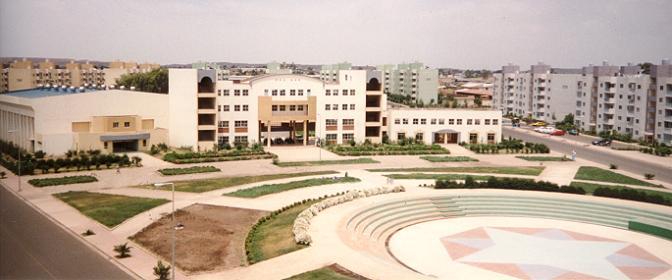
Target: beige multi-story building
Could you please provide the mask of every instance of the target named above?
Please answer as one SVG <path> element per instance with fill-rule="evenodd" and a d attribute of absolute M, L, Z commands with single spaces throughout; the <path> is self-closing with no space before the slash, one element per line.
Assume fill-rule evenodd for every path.
<path fill-rule="evenodd" d="M 12 91 L 32 89 L 42 87 L 78 88 L 81 87 L 114 87 L 118 79 L 125 74 L 147 72 L 160 67 L 158 64 L 139 64 L 132 62 L 111 62 L 108 68 L 100 69 L 96 67 L 88 62 L 81 64 L 71 61 L 61 66 L 57 65 L 48 59 L 36 64 L 26 59 L 21 59 L 23 60 L 11 62 L 9 68 L 3 70 L 3 79 L 0 89 L 0 93 Z"/>
<path fill-rule="evenodd" d="M 651 66 L 650 73 L 646 74 L 640 66 L 629 64 L 625 66 L 615 66 L 605 63 L 599 66 L 591 66 L 575 69 L 556 69 L 544 64 L 533 65 L 529 71 L 520 71 L 517 65 L 504 66 L 500 72 L 494 74 L 493 105 L 505 114 L 528 116 L 551 123 L 562 120 L 565 115 L 571 114 L 575 115 L 575 124 L 583 130 L 596 132 L 609 131 L 631 135 L 633 138 L 672 144 L 672 66 L 668 60 L 663 60 L 661 64 Z"/>

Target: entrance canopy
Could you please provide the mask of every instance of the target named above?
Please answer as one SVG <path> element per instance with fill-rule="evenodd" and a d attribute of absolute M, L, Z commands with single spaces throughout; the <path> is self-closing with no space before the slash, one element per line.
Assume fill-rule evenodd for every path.
<path fill-rule="evenodd" d="M 149 139 L 151 134 L 147 133 L 134 133 L 132 134 L 123 134 L 105 135 L 101 135 L 100 137 L 100 141 L 106 142 L 111 141 L 113 142 L 118 141 L 125 141 L 138 140 Z"/>
<path fill-rule="evenodd" d="M 444 129 L 440 130 L 433 133 L 438 134 L 455 133 L 458 133 L 458 131 L 451 129 Z"/>

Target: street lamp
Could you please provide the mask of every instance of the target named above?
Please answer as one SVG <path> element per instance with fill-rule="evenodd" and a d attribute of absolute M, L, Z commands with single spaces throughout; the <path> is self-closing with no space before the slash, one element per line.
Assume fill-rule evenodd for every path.
<path fill-rule="evenodd" d="M 17 139 L 18 155 L 18 170 L 17 174 L 18 182 L 18 192 L 21 192 L 21 178 L 20 180 L 21 174 L 21 148 L 19 144 L 18 146 L 18 141 Z M 7 130 L 8 134 L 13 134 L 19 131 L 15 129 L 16 130 Z M 18 135 L 17 138 L 18 140 Z"/>
<path fill-rule="evenodd" d="M 165 183 L 155 183 L 154 186 L 157 187 L 164 187 L 170 185 L 172 188 L 172 214 L 171 223 L 173 226 L 171 246 L 171 279 L 174 280 L 175 278 L 175 247 L 176 239 L 175 235 L 177 229 L 178 231 L 178 226 L 175 222 L 175 190 L 174 183 L 170 182 Z M 180 224 L 180 229 L 184 228 Z"/>

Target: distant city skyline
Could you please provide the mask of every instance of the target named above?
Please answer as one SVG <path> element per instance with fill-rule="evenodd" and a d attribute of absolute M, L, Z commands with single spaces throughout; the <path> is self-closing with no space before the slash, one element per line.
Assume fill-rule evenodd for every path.
<path fill-rule="evenodd" d="M 578 67 L 607 61 L 615 65 L 646 62 L 659 63 L 661 59 L 672 57 L 672 15 L 672 1 L 659 0 L 643 1 L 424 1 L 420 2 L 386 1 L 331 2 L 325 1 L 224 1 L 195 0 L 191 1 L 88 1 L 78 0 L 16 1 L 0 0 L 0 57 L 51 57 L 110 61 L 118 59 L 166 64 L 205 61 L 260 63 L 275 61 L 302 64 L 328 64 L 345 61 L 358 65 L 393 64 L 418 61 L 435 68 L 489 69 L 495 70 L 510 62 L 525 68 L 540 61 L 555 67 Z"/>

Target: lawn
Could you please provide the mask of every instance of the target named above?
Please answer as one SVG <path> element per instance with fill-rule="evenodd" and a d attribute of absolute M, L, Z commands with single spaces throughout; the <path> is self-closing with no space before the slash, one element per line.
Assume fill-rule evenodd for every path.
<path fill-rule="evenodd" d="M 316 200 L 301 204 L 295 205 L 265 221 L 253 228 L 248 234 L 246 246 L 248 262 L 251 264 L 258 262 L 291 252 L 307 247 L 307 245 L 296 244 L 293 234 L 292 229 L 294 221 L 300 212 L 314 204 L 320 200 Z"/>
<path fill-rule="evenodd" d="M 654 186 L 653 184 L 640 180 L 624 175 L 607 170 L 596 167 L 588 166 L 581 166 L 573 179 L 582 180 L 587 180 L 594 181 L 615 183 L 635 185 L 648 186 Z"/>
<path fill-rule="evenodd" d="M 532 167 L 439 167 L 417 168 L 392 168 L 372 169 L 368 169 L 368 171 L 375 172 L 453 172 L 476 173 L 508 174 L 517 175 L 526 175 L 537 176 L 546 168 L 542 166 L 534 166 Z"/>
<path fill-rule="evenodd" d="M 617 189 L 632 189 L 646 193 L 652 195 L 659 195 L 671 201 L 672 201 L 672 193 L 645 189 L 631 188 L 631 187 L 616 185 L 608 185 L 591 183 L 579 182 L 573 181 L 575 182 L 571 182 L 570 186 L 581 187 L 585 190 L 587 194 L 591 194 L 598 188 L 604 187 L 608 188 Z"/>
<path fill-rule="evenodd" d="M 359 182 L 360 179 L 353 177 L 330 177 L 326 178 L 316 178 L 277 184 L 267 184 L 250 188 L 238 190 L 234 192 L 223 194 L 229 196 L 249 198 L 254 198 L 270 194 L 301 188 L 341 183 L 350 183 Z"/>
<path fill-rule="evenodd" d="M 420 179 L 443 180 L 464 180 L 467 176 L 471 176 L 474 180 L 488 180 L 491 176 L 468 175 L 462 174 L 438 174 L 416 173 L 409 174 L 388 174 L 383 176 L 394 179 Z"/>
<path fill-rule="evenodd" d="M 528 161 L 570 161 L 570 159 L 566 157 L 562 157 L 544 156 L 516 156 L 516 158 L 522 159 Z"/>
<path fill-rule="evenodd" d="M 158 170 L 162 175 L 171 176 L 176 175 L 191 174 L 198 173 L 217 172 L 221 171 L 220 169 L 213 166 L 191 166 L 193 167 L 181 168 L 167 168 Z"/>
<path fill-rule="evenodd" d="M 119 195 L 96 193 L 81 191 L 69 191 L 69 192 L 54 194 L 55 197 L 75 208 L 85 215 L 95 220 L 108 227 L 113 227 L 138 214 L 168 202 L 170 200 L 134 197 Z"/>
<path fill-rule="evenodd" d="M 422 156 L 419 158 L 432 162 L 476 162 L 479 160 L 470 157 L 464 156 Z"/>
<path fill-rule="evenodd" d="M 42 187 L 60 185 L 74 184 L 94 182 L 98 181 L 95 177 L 86 175 L 84 176 L 68 176 L 55 178 L 33 179 L 27 181 L 32 185 L 36 187 Z"/>
<path fill-rule="evenodd" d="M 285 279 L 286 280 L 340 280 L 367 279 L 348 270 L 336 264 L 334 264 L 329 266 L 305 272 Z"/>
<path fill-rule="evenodd" d="M 379 163 L 379 161 L 374 160 L 370 158 L 355 158 L 357 159 L 334 160 L 310 161 L 286 162 L 278 162 L 274 164 L 281 167 L 288 167 L 309 166 L 332 165 L 343 164 L 364 164 Z"/>
<path fill-rule="evenodd" d="M 339 172 L 333 171 L 318 171 L 316 172 L 286 173 L 278 174 L 232 177 L 228 177 L 209 179 L 198 180 L 180 181 L 174 182 L 176 191 L 200 193 L 229 187 L 258 182 L 265 181 L 288 178 L 318 175 L 336 174 Z M 151 189 L 157 189 L 152 185 L 145 185 L 137 187 Z M 163 188 L 160 190 L 170 190 L 170 188 Z"/>

